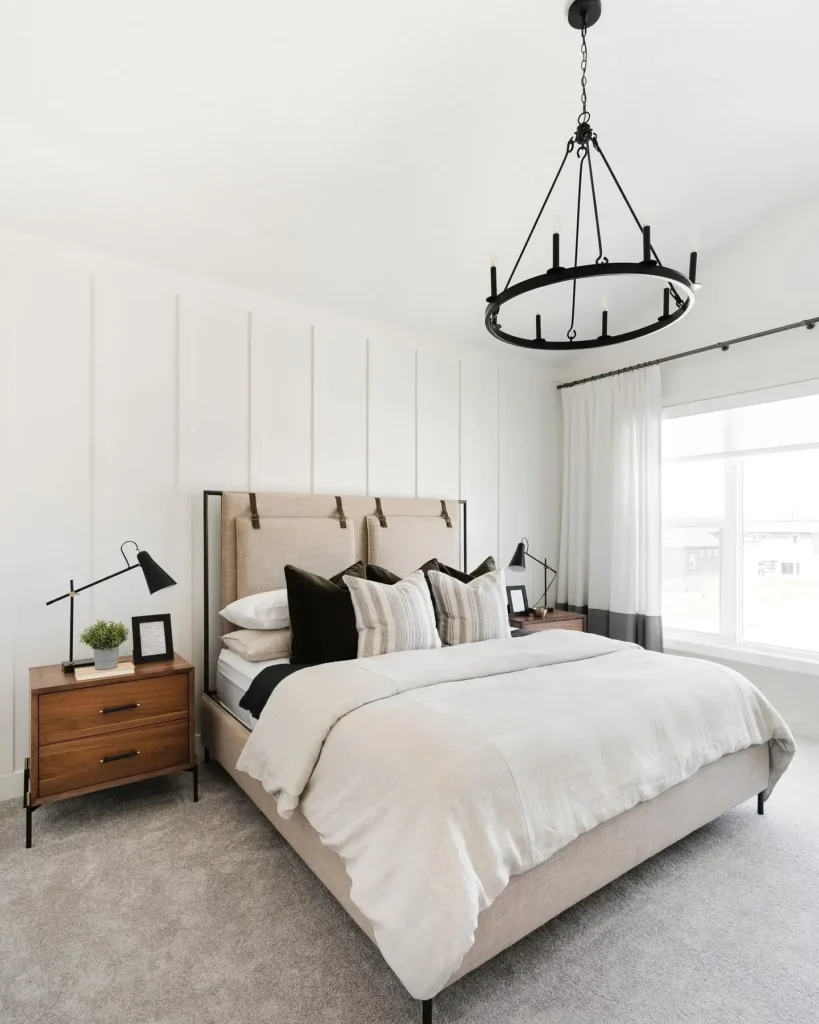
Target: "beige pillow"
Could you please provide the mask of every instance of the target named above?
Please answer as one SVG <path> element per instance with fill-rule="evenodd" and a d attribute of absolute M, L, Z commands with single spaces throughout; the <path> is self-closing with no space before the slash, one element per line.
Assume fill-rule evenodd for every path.
<path fill-rule="evenodd" d="M 256 662 L 288 657 L 291 650 L 291 628 L 283 629 L 242 629 L 226 634 L 222 638 L 227 647 L 246 660 L 252 662 Z"/>
<path fill-rule="evenodd" d="M 438 628 L 443 644 L 451 645 L 511 637 L 507 607 L 504 570 L 500 568 L 464 583 L 452 576 L 433 570 L 429 572 L 429 582 L 438 619 Z"/>

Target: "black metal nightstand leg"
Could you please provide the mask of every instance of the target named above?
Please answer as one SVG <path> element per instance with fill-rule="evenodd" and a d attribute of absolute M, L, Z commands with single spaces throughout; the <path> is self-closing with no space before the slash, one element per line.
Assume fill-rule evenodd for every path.
<path fill-rule="evenodd" d="M 193 802 L 198 802 L 199 798 L 199 785 L 198 762 L 197 762 L 192 769 L 193 775 Z"/>
<path fill-rule="evenodd" d="M 204 747 L 203 749 L 204 753 L 204 763 L 209 763 L 210 761 L 210 753 L 208 748 Z"/>
<path fill-rule="evenodd" d="M 28 795 L 30 791 L 30 760 L 27 756 L 24 761 L 24 780 L 23 806 L 26 807 L 28 802 Z"/>
<path fill-rule="evenodd" d="M 32 846 L 32 820 L 33 808 L 27 805 L 25 809 L 26 819 L 26 849 L 30 849 Z"/>

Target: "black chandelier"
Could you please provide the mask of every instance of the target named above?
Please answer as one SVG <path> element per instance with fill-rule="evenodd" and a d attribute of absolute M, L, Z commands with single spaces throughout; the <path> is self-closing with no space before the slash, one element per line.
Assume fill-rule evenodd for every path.
<path fill-rule="evenodd" d="M 586 40 L 587 29 L 600 20 L 602 0 L 574 0 L 568 11 L 569 25 L 581 31 L 581 111 L 576 129 L 569 140 L 561 164 L 503 290 L 498 292 L 496 266 L 491 266 L 491 289 L 485 316 L 486 327 L 493 336 L 507 343 L 531 349 L 554 350 L 575 350 L 596 348 L 620 343 L 655 333 L 668 327 L 685 316 L 693 305 L 697 266 L 697 252 L 691 252 L 688 276 L 662 264 L 652 242 L 650 226 L 642 224 L 606 157 L 590 124 L 586 95 L 588 52 Z M 603 310 L 600 336 L 578 340 L 575 322 L 578 280 L 630 275 L 663 281 L 662 315 L 646 326 L 620 334 L 608 334 L 608 310 Z M 574 259 L 573 267 L 560 267 L 560 235 L 556 231 L 552 237 L 552 266 L 547 272 L 512 285 L 512 280 L 524 255 L 569 157 L 574 152 L 579 161 Z M 571 320 L 565 342 L 543 339 L 540 313 L 535 316 L 535 337 L 529 338 L 516 336 L 502 330 L 498 320 L 499 311 L 504 304 L 524 294 L 566 282 L 572 282 Z M 604 253 L 593 167 L 593 153 L 598 156 L 611 177 L 642 235 L 642 262 L 610 262 Z M 599 254 L 593 264 L 578 265 L 578 259 L 584 175 L 587 168 Z"/>

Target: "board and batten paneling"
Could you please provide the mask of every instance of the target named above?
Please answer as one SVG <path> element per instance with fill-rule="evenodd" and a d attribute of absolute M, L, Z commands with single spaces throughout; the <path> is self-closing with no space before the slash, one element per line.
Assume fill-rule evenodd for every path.
<path fill-rule="evenodd" d="M 22 760 L 28 752 L 28 667 L 65 657 L 68 605 L 45 608 L 45 600 L 65 590 L 71 576 L 79 585 L 122 566 L 119 545 L 132 538 L 177 579 L 177 587 L 149 596 L 139 569 L 102 585 L 77 600 L 77 633 L 98 614 L 128 621 L 133 614 L 172 611 L 175 647 L 201 667 L 201 490 L 230 488 L 466 498 L 469 504 L 469 565 L 491 554 L 504 564 L 521 534 L 527 534 L 536 554 L 558 524 L 543 523 L 546 480 L 559 472 L 559 454 L 549 438 L 549 416 L 558 416 L 557 394 L 544 369 L 511 355 L 459 349 L 261 295 L 256 295 L 45 243 L 0 242 L 0 347 L 3 425 L 0 460 L 5 486 L 0 511 L 0 615 L 12 628 L 0 634 L 0 796 L 20 792 Z"/>
<path fill-rule="evenodd" d="M 472 569 L 490 554 L 497 559 L 505 553 L 499 550 L 499 370 L 497 365 L 489 360 L 478 358 L 462 360 L 461 369 L 460 464 L 460 496 L 468 502 L 468 570 Z"/>
<path fill-rule="evenodd" d="M 176 587 L 150 595 L 140 569 L 88 591 L 90 617 L 122 620 L 129 626 L 132 615 L 171 613 L 175 645 L 180 649 L 190 649 L 190 587 L 191 569 L 189 507 L 179 488 L 178 297 L 137 273 L 99 273 L 94 280 L 94 409 L 92 578 L 100 578 L 124 566 L 120 548 L 124 541 L 133 540 L 178 581 Z M 129 543 L 124 550 L 131 565 L 135 562 L 135 547 Z"/>
<path fill-rule="evenodd" d="M 93 413 L 92 392 L 92 275 L 77 268 L 39 263 L 26 272 L 22 267 L 12 273 L 13 342 L 15 351 L 14 384 L 16 395 L 14 468 L 11 481 L 14 548 L 12 560 L 14 675 L 15 766 L 19 769 L 28 749 L 29 692 L 28 669 L 33 665 L 58 661 L 68 656 L 68 601 L 45 608 L 45 601 L 67 591 L 70 578 L 79 586 L 92 578 L 93 503 L 92 448 Z M 82 595 L 77 601 L 79 614 L 88 613 Z"/>
<path fill-rule="evenodd" d="M 334 324 L 323 317 L 314 328 L 313 349 L 313 472 L 312 490 L 316 493 L 349 494 L 365 494 L 367 478 L 366 337 L 350 326 Z"/>
<path fill-rule="evenodd" d="M 442 354 L 419 351 L 417 361 L 417 496 L 434 498 L 459 497 L 459 405 L 459 360 L 455 354 Z"/>
<path fill-rule="evenodd" d="M 302 316 L 288 311 L 278 311 L 274 314 L 254 312 L 251 323 L 250 374 L 250 425 L 251 447 L 250 484 L 256 490 L 278 490 L 293 493 L 310 492 L 312 483 L 312 440 L 313 418 L 312 387 L 312 325 L 306 313 Z"/>
<path fill-rule="evenodd" d="M 368 339 L 367 390 L 367 439 L 368 447 L 367 470 L 367 493 L 376 496 L 415 497 L 416 435 L 416 352 L 412 347 L 395 343 L 383 337 Z"/>
<path fill-rule="evenodd" d="M 179 320 L 180 370 L 180 425 L 182 486 L 186 491 L 205 488 L 240 489 L 249 487 L 250 465 L 249 418 L 250 414 L 249 363 L 251 320 L 249 309 L 210 290 L 180 295 Z"/>
<path fill-rule="evenodd" d="M 11 260 L 0 250 L 0 384 L 0 478 L 3 482 L 0 492 L 0 624 L 0 738 L 0 778 L 10 778 L 14 770 L 14 616 L 13 582 L 16 578 L 14 530 L 16 516 L 14 503 L 17 496 L 13 487 L 15 467 L 16 417 L 16 360 Z"/>

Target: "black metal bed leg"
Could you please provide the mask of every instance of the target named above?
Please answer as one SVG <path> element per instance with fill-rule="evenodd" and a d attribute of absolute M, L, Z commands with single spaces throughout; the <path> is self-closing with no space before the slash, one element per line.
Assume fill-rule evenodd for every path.
<path fill-rule="evenodd" d="M 198 761 L 197 761 L 192 768 L 193 780 L 193 802 L 198 802 L 199 798 L 199 784 Z"/>
<path fill-rule="evenodd" d="M 764 815 L 764 804 L 763 793 L 759 793 L 757 799 L 757 811 L 759 815 Z"/>
<path fill-rule="evenodd" d="M 422 1024 L 432 1024 L 433 1020 L 433 999 L 422 1000 Z"/>
<path fill-rule="evenodd" d="M 204 757 L 204 763 L 209 763 L 210 761 L 210 753 L 208 748 L 207 747 L 203 747 Z"/>

